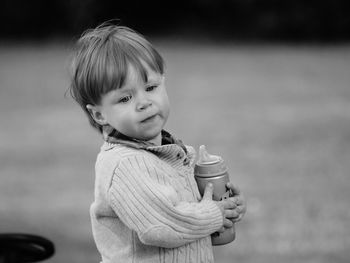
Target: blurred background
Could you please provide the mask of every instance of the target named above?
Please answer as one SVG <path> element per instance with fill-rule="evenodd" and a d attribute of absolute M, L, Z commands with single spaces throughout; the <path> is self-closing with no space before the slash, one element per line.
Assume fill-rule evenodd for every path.
<path fill-rule="evenodd" d="M 72 45 L 82 32 L 107 20 L 119 19 L 121 25 L 129 26 L 144 34 L 162 54 L 167 64 L 167 85 L 172 107 L 171 115 L 166 128 L 186 143 L 197 147 L 205 143 L 210 152 L 223 156 L 230 167 L 230 179 L 241 188 L 248 202 L 248 211 L 243 221 L 237 224 L 237 237 L 234 243 L 214 249 L 216 262 L 272 262 L 345 263 L 350 259 L 350 183 L 349 179 L 350 163 L 350 21 L 348 1 L 334 1 L 220 0 L 158 1 L 36 0 L 30 1 L 2 0 L 0 11 L 0 159 L 0 233 L 19 232 L 42 235 L 55 243 L 56 253 L 48 262 L 96 263 L 100 259 L 92 238 L 89 215 L 89 206 L 93 200 L 94 162 L 102 141 L 98 133 L 90 127 L 84 114 L 69 96 L 65 96 L 69 83 L 68 69 Z"/>

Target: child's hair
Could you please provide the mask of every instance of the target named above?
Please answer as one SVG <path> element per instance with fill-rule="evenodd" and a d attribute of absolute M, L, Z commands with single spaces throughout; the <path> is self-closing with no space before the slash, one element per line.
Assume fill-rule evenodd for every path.
<path fill-rule="evenodd" d="M 86 107 L 87 104 L 95 105 L 99 105 L 101 101 L 102 96 L 112 90 L 120 88 L 125 84 L 129 63 L 136 68 L 146 83 L 148 75 L 146 65 L 152 70 L 160 74 L 164 74 L 164 61 L 160 54 L 154 48 L 142 35 L 127 27 L 115 25 L 108 23 L 104 23 L 94 29 L 84 32 L 77 42 L 76 49 L 72 62 L 71 74 L 72 78 L 70 88 L 70 94 L 78 103 L 87 115 L 89 119 L 90 124 L 102 133 L 102 128 L 99 124 L 95 122 Z"/>

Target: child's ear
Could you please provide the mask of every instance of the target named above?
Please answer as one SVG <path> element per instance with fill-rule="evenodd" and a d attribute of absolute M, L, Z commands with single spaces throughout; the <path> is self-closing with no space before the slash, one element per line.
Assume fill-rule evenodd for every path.
<path fill-rule="evenodd" d="M 101 111 L 99 107 L 98 106 L 90 105 L 92 104 L 87 104 L 86 107 L 88 111 L 92 117 L 98 124 L 102 125 L 106 125 L 107 123 L 107 121 Z"/>

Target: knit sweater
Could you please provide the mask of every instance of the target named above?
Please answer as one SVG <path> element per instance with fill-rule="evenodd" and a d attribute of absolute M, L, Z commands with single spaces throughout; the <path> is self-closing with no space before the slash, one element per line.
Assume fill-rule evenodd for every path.
<path fill-rule="evenodd" d="M 96 162 L 95 198 L 90 210 L 94 238 L 103 263 L 123 263 L 140 262 L 144 263 L 187 262 L 214 262 L 210 235 L 222 227 L 223 223 L 223 217 L 219 208 L 214 201 L 201 199 L 193 174 L 193 164 L 195 153 L 192 147 L 184 148 L 177 144 L 170 144 L 159 146 L 141 146 L 134 143 L 111 143 L 105 142 L 102 146 Z"/>

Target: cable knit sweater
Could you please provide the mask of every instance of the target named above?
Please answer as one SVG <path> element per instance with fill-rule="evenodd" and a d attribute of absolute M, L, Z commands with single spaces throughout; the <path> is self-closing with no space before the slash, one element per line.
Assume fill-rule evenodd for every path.
<path fill-rule="evenodd" d="M 95 198 L 90 210 L 94 238 L 98 249 L 102 257 L 103 263 L 123 263 L 140 262 L 144 263 L 169 262 L 214 262 L 210 235 L 222 227 L 223 217 L 217 205 L 211 200 L 200 201 L 200 195 L 194 178 L 192 165 L 195 153 L 192 147 L 183 147 L 175 143 L 158 146 L 145 145 L 126 141 L 118 143 L 104 143 L 97 158 L 96 165 Z"/>

